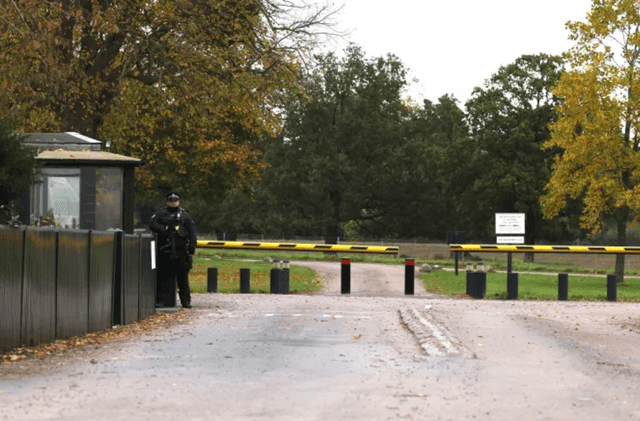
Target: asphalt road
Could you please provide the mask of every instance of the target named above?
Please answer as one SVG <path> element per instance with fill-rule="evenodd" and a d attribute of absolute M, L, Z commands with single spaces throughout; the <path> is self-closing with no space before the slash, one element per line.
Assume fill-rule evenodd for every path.
<path fill-rule="evenodd" d="M 304 263 L 322 272 L 327 286 L 320 295 L 194 295 L 191 322 L 132 339 L 74 351 L 47 360 L 36 366 L 0 366 L 0 420 L 350 420 L 354 419 L 387 420 L 409 419 L 432 420 L 640 420 L 640 312 L 636 303 L 516 302 L 441 298 L 426 292 L 416 283 L 416 296 L 403 296 L 403 267 L 352 264 L 352 295 L 339 295 L 339 264 Z"/>

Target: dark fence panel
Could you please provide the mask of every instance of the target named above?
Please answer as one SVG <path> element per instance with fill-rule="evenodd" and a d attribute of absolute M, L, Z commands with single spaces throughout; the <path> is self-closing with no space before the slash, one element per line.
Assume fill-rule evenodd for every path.
<path fill-rule="evenodd" d="M 140 268 L 140 235 L 126 234 L 124 240 L 123 269 L 124 267 L 123 280 L 123 302 L 124 314 L 123 323 L 128 324 L 134 322 L 139 319 Z"/>
<path fill-rule="evenodd" d="M 131 323 L 151 315 L 155 312 L 155 295 L 156 283 L 155 272 L 152 266 L 153 235 L 125 235 L 121 232 L 100 232 L 84 230 L 63 230 L 55 228 L 13 228 L 0 225 L 0 353 L 24 345 L 29 346 L 111 328 L 114 323 Z"/>
<path fill-rule="evenodd" d="M 155 273 L 151 266 L 152 241 L 154 240 L 154 237 L 150 235 L 142 235 L 141 240 L 140 289 L 139 302 L 139 317 L 142 319 L 154 314 L 155 310 L 156 280 Z"/>
<path fill-rule="evenodd" d="M 56 251 L 58 232 L 53 229 L 38 229 L 26 228 L 22 310 L 22 336 L 21 343 L 25 345 L 36 345 L 40 343 L 54 341 L 56 330 L 55 324 L 56 318 Z"/>
<path fill-rule="evenodd" d="M 61 339 L 83 335 L 87 332 L 88 326 L 89 296 L 89 230 L 60 230 L 58 242 L 57 287 L 57 309 L 56 338 Z"/>
<path fill-rule="evenodd" d="M 9 350 L 21 346 L 21 304 L 23 259 L 25 230 L 21 229 L 0 227 L 0 333 L 0 352 Z"/>
<path fill-rule="evenodd" d="M 112 324 L 113 277 L 114 261 L 115 237 L 113 233 L 103 232 L 91 232 L 90 259 L 89 300 L 89 320 L 88 327 L 89 331 L 93 332 L 110 328 Z"/>

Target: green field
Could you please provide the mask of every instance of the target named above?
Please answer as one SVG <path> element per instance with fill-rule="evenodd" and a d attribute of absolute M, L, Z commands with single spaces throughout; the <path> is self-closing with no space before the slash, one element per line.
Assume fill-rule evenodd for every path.
<path fill-rule="evenodd" d="M 530 274 L 520 273 L 519 278 L 519 299 L 533 299 L 554 300 L 558 299 L 558 275 Z M 570 274 L 568 284 L 568 300 L 606 300 L 606 276 L 588 276 L 577 274 Z M 441 294 L 454 295 L 464 294 L 466 287 L 466 271 L 460 271 L 457 277 L 453 271 L 438 270 L 428 274 L 419 275 L 428 291 Z M 487 299 L 507 299 L 507 273 L 487 273 Z M 627 278 L 624 284 L 618 286 L 618 301 L 640 301 L 640 278 Z"/>
<path fill-rule="evenodd" d="M 194 267 L 189 276 L 191 292 L 207 292 L 207 272 L 209 267 L 216 267 L 218 271 L 218 293 L 240 293 L 240 268 L 250 268 L 250 285 L 252 293 L 270 293 L 270 271 L 274 264 L 266 262 L 254 262 L 239 260 L 215 260 L 205 257 L 196 256 L 194 260 Z M 316 273 L 310 269 L 294 265 L 290 270 L 290 293 L 308 293 L 318 290 L 321 286 Z"/>

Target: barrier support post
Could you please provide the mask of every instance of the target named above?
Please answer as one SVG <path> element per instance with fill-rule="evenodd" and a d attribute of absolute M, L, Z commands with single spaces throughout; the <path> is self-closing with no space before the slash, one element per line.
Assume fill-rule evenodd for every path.
<path fill-rule="evenodd" d="M 458 268 L 459 256 L 459 252 L 455 251 L 457 252 L 454 252 L 455 260 L 454 258 L 455 270 L 455 276 L 458 276 Z"/>
<path fill-rule="evenodd" d="M 509 300 L 518 300 L 519 287 L 518 283 L 519 281 L 519 277 L 518 273 L 511 272 L 507 274 L 507 294 Z"/>

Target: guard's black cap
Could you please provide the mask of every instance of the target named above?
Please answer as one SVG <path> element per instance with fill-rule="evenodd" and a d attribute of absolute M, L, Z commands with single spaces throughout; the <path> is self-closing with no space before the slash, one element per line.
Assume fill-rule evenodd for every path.
<path fill-rule="evenodd" d="M 173 192 L 171 192 L 166 195 L 167 202 L 168 201 L 179 200 L 180 198 L 180 197 L 177 193 Z"/>

